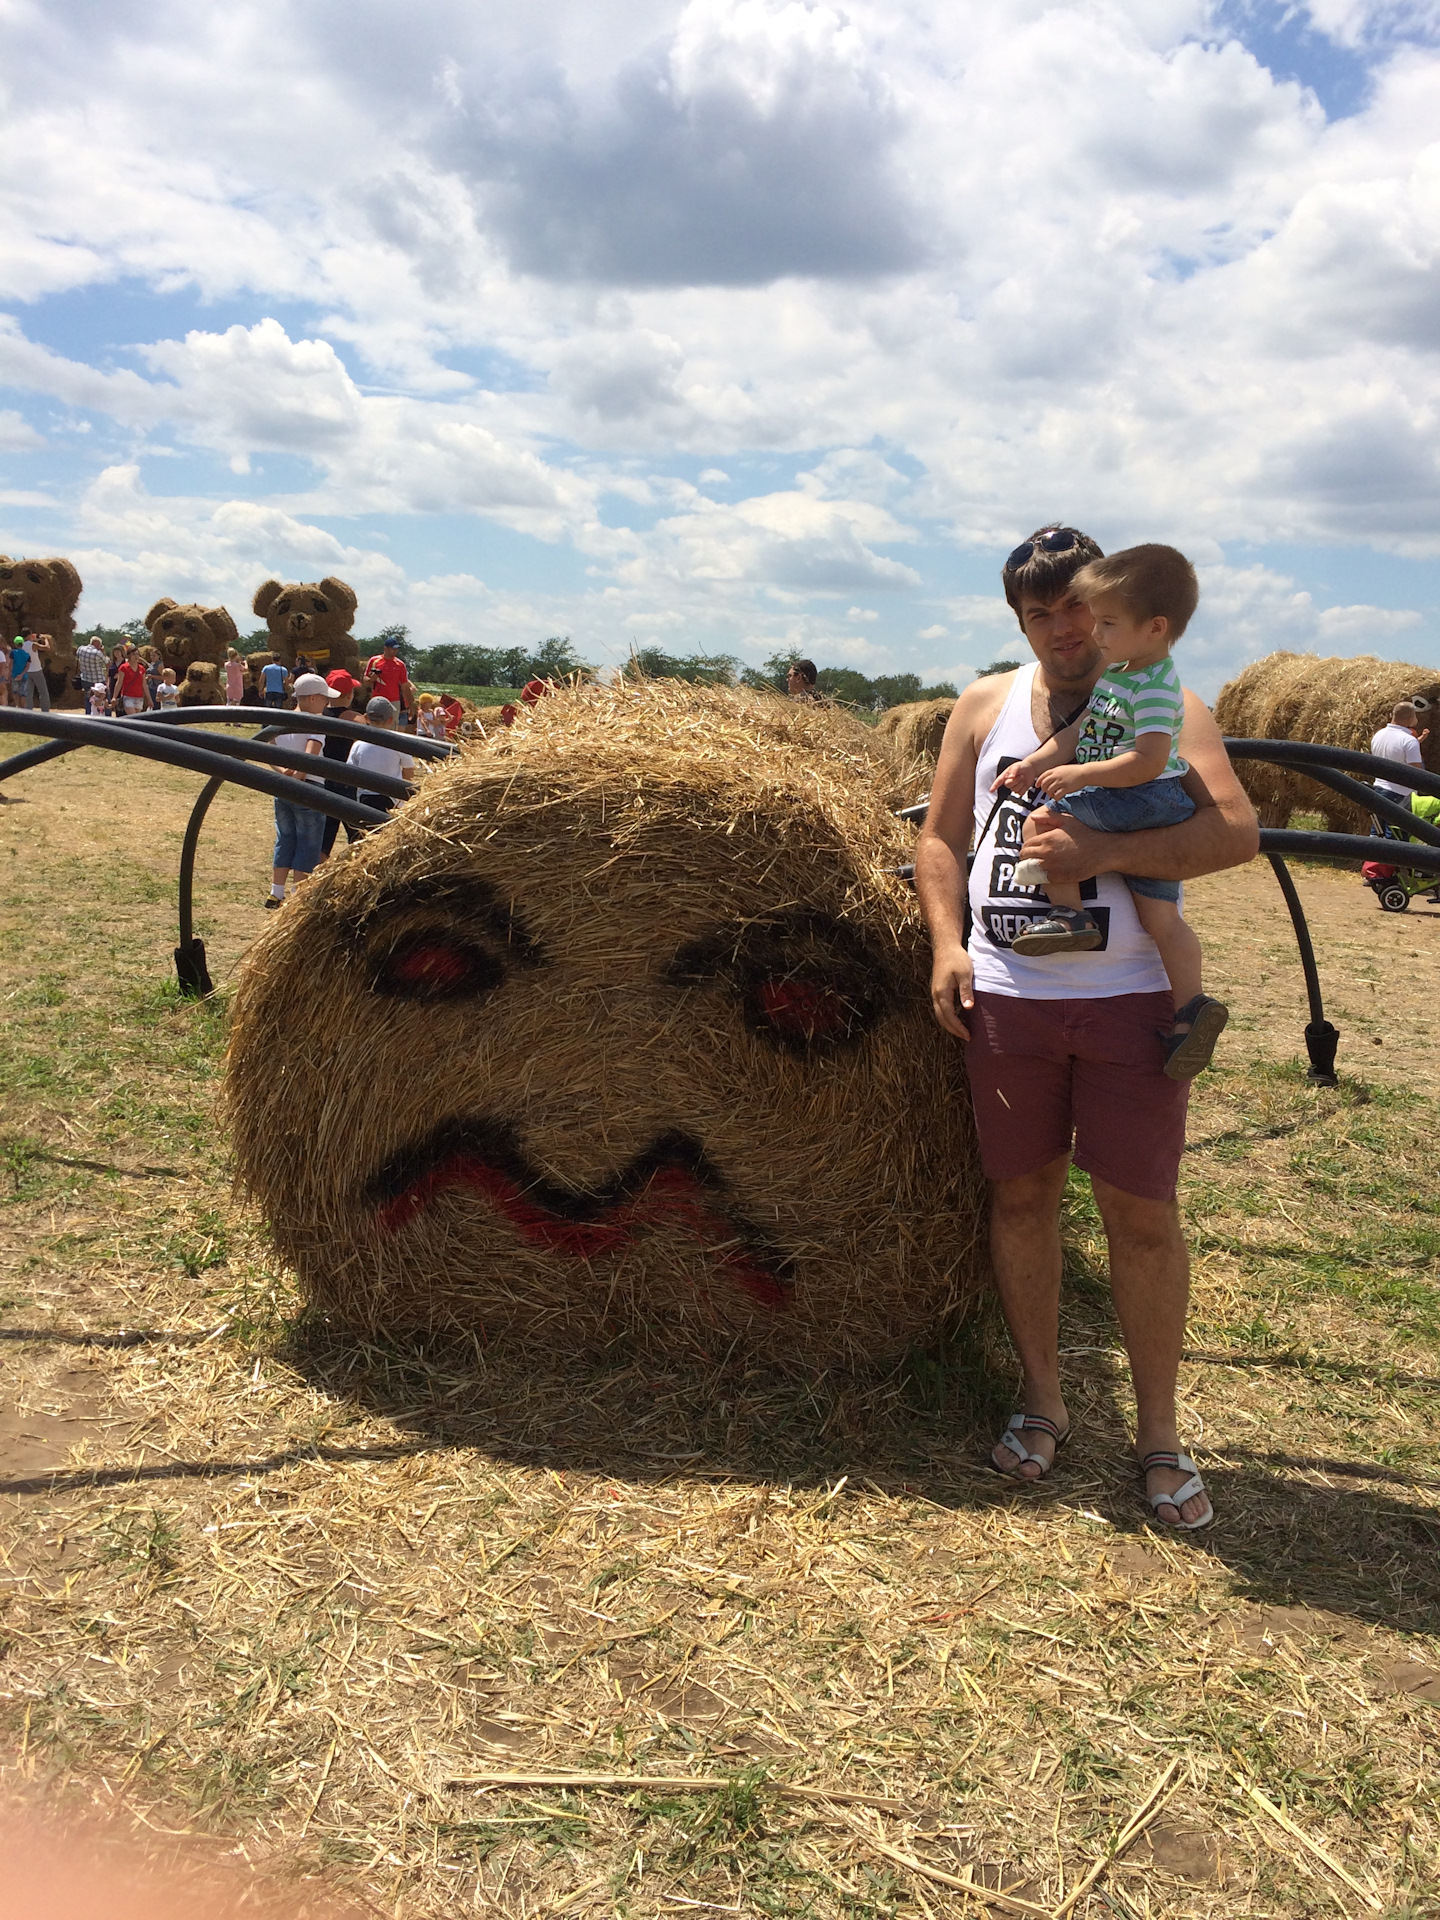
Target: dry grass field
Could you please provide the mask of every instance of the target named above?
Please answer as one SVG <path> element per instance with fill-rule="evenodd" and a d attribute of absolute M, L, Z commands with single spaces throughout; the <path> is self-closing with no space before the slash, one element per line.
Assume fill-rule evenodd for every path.
<path fill-rule="evenodd" d="M 255 796 L 222 796 L 203 840 L 196 894 L 218 996 L 198 1006 L 173 995 L 174 872 L 193 777 L 76 755 L 13 781 L 0 814 L 4 1022 L 0 1077 L 0 1770 L 22 1804 L 113 1819 L 153 1851 L 188 1843 L 254 1874 L 259 1908 L 298 1915 L 335 1896 L 376 1914 L 906 1916 L 1005 1914 L 1242 1917 L 1440 1913 L 1440 1285 L 1440 1050 L 1434 1020 L 1439 909 L 1383 917 L 1351 876 L 1300 870 L 1341 1043 L 1341 1088 L 1311 1090 L 1298 1064 L 1305 1007 L 1287 921 L 1264 865 L 1195 886 L 1190 907 L 1235 1015 L 1216 1068 L 1197 1087 L 1182 1197 L 1197 1273 L 1181 1418 L 1221 1516 L 1209 1532 L 1177 1539 L 1150 1533 L 1125 1442 L 1129 1406 L 1087 1183 L 1072 1183 L 1063 1342 L 1076 1439 L 1045 1486 L 1023 1492 L 978 1467 L 1012 1391 L 1003 1344 L 987 1323 L 956 1351 L 916 1352 L 893 1378 L 780 1381 L 719 1363 L 708 1377 L 658 1375 L 617 1350 L 551 1378 L 486 1351 L 356 1348 L 307 1323 L 252 1217 L 233 1204 L 214 1102 L 232 968 L 263 922 L 269 807 Z"/>

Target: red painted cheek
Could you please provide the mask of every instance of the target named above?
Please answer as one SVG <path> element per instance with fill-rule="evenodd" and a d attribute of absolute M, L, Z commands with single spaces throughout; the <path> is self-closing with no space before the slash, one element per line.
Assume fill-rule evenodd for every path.
<path fill-rule="evenodd" d="M 844 1038 L 850 1028 L 846 1004 L 835 991 L 818 982 L 800 978 L 761 981 L 755 991 L 759 1010 L 776 1033 L 784 1039 L 806 1040 Z"/>

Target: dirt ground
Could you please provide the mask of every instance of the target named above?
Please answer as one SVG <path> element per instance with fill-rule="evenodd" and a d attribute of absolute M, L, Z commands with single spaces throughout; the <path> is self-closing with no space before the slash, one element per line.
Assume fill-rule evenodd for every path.
<path fill-rule="evenodd" d="M 1179 1540 L 1148 1532 L 1126 1448 L 1132 1408 L 1087 1184 L 1069 1197 L 1062 1355 L 1076 1438 L 1045 1487 L 1023 1493 L 978 1464 L 1012 1387 L 994 1323 L 881 1379 L 778 1380 L 738 1368 L 660 1376 L 616 1352 L 555 1373 L 502 1355 L 356 1347 L 309 1324 L 257 1221 L 234 1202 L 214 1110 L 228 980 L 267 917 L 268 803 L 230 791 L 211 810 L 197 870 L 197 918 L 220 995 L 200 1006 L 173 995 L 174 874 L 195 777 L 76 754 L 16 780 L 0 813 L 0 995 L 0 1786 L 29 1808 L 104 1816 L 152 1852 L 176 1843 L 219 1853 L 266 1911 L 311 1912 L 333 1893 L 375 1914 L 866 1916 L 1006 1913 L 1206 1917 L 1440 1913 L 1440 1200 L 1433 1177 L 1440 1053 L 1432 1034 L 1440 908 L 1385 916 L 1353 875 L 1296 867 L 1340 1048 L 1341 1087 L 1310 1089 L 1300 1067 L 1306 999 L 1284 904 L 1264 863 L 1189 888 L 1211 979 L 1234 1012 L 1216 1069 L 1197 1084 L 1181 1201 L 1196 1277 L 1181 1418 L 1221 1516 L 1211 1531 Z"/>

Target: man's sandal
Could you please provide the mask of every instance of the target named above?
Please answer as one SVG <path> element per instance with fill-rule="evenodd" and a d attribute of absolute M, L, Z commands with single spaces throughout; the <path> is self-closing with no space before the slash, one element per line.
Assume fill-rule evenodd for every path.
<path fill-rule="evenodd" d="M 1036 1464 L 1041 1470 L 1033 1479 L 1011 1468 L 997 1466 L 990 1456 L 986 1455 L 986 1464 L 998 1475 L 1027 1484 L 1035 1484 L 1046 1477 L 1053 1463 L 1026 1448 L 1017 1435 L 1032 1430 L 1048 1434 L 1054 1442 L 1054 1453 L 1056 1458 L 1069 1440 L 1071 1429 L 1069 1425 L 1062 1431 L 1057 1424 L 1042 1416 L 1021 1412 L 1012 1416 L 997 1443 L 1015 1456 L 1017 1467 L 1029 1463 Z"/>
<path fill-rule="evenodd" d="M 1158 1450 L 1147 1453 L 1140 1461 L 1142 1484 L 1152 1468 L 1165 1467 L 1190 1475 L 1175 1492 L 1146 1495 L 1157 1525 L 1168 1530 L 1199 1530 L 1211 1524 L 1215 1517 L 1213 1503 L 1209 1501 L 1208 1491 L 1192 1458 L 1183 1452 Z M 1187 1522 L 1180 1513 L 1183 1504 L 1198 1495 L 1205 1495 L 1209 1509 L 1202 1518 Z M 1177 1516 L 1174 1522 L 1159 1520 L 1159 1509 L 1163 1506 L 1174 1506 Z"/>

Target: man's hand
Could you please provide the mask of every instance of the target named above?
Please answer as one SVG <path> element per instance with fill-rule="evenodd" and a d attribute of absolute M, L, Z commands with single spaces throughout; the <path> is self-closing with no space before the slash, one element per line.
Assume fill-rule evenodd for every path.
<path fill-rule="evenodd" d="M 1049 799 L 1061 799 L 1091 783 L 1089 768 L 1081 765 L 1068 765 L 1055 768 L 1040 775 L 1037 784 Z"/>
<path fill-rule="evenodd" d="M 968 1041 L 970 1033 L 960 1014 L 974 1008 L 973 965 L 963 945 L 955 944 L 936 949 L 932 964 L 931 993 L 932 1011 L 943 1029 L 961 1040 Z"/>
<path fill-rule="evenodd" d="M 1036 811 L 1026 822 L 1024 853 L 1041 861 L 1050 880 L 1058 884 L 1077 883 L 1105 871 L 1116 850 L 1113 843 L 1119 837 L 1098 832 L 1069 815 L 1056 813 L 1047 808 Z"/>

